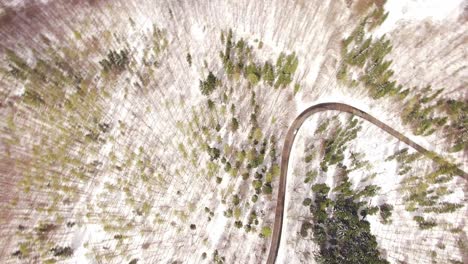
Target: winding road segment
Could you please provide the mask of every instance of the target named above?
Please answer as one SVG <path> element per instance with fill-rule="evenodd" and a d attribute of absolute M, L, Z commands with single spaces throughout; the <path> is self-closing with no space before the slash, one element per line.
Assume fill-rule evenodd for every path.
<path fill-rule="evenodd" d="M 281 156 L 281 165 L 279 187 L 276 207 L 274 224 L 271 243 L 268 257 L 267 264 L 274 264 L 277 258 L 282 232 L 283 221 L 285 202 L 286 183 L 289 163 L 289 159 L 292 148 L 297 132 L 308 117 L 316 113 L 326 111 L 336 111 L 350 113 L 366 120 L 413 148 L 420 153 L 430 158 L 440 164 L 447 164 L 447 161 L 440 156 L 430 151 L 411 140 L 389 126 L 367 113 L 359 109 L 349 105 L 341 103 L 323 103 L 312 106 L 303 111 L 292 123 L 288 130 L 284 143 Z M 468 178 L 468 174 L 459 168 L 456 168 L 455 172 L 466 180 Z"/>

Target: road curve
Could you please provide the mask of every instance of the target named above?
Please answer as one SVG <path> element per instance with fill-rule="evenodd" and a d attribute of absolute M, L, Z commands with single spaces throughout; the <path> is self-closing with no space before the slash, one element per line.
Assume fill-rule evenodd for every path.
<path fill-rule="evenodd" d="M 268 257 L 267 264 L 274 264 L 276 260 L 278 253 L 281 238 L 285 203 L 286 181 L 288 169 L 289 158 L 297 131 L 308 117 L 317 112 L 330 111 L 330 110 L 350 113 L 366 120 L 377 126 L 391 135 L 413 148 L 420 153 L 432 159 L 436 162 L 442 164 L 446 163 L 442 157 L 426 149 L 379 120 L 365 112 L 349 105 L 341 103 L 322 103 L 310 107 L 303 111 L 293 122 L 289 128 L 283 146 L 281 157 L 281 165 L 279 186 L 276 209 L 275 210 L 275 218 L 270 248 Z M 457 167 L 456 173 L 466 179 L 468 179 L 468 175 L 462 170 Z"/>

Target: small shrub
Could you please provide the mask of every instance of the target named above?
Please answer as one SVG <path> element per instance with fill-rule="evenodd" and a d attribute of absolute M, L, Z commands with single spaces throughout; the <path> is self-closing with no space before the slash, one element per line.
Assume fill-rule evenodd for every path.
<path fill-rule="evenodd" d="M 258 198 L 258 195 L 254 194 L 251 199 L 251 200 L 253 203 L 257 202 Z"/>
<path fill-rule="evenodd" d="M 218 81 L 218 80 L 211 71 L 210 71 L 206 80 L 200 80 L 200 90 L 203 95 L 207 96 L 211 94 L 216 88 Z"/>
<path fill-rule="evenodd" d="M 191 65 L 192 67 L 192 58 L 190 53 L 187 53 L 186 59 L 190 67 Z"/>
<path fill-rule="evenodd" d="M 264 194 L 268 194 L 266 195 L 272 194 L 272 187 L 270 183 L 266 183 L 265 186 L 264 184 L 262 190 Z"/>
<path fill-rule="evenodd" d="M 380 214 L 382 222 L 382 223 L 387 224 L 391 222 L 391 220 L 390 218 L 392 214 L 393 206 L 385 203 L 385 204 L 380 205 Z"/>
<path fill-rule="evenodd" d="M 53 248 L 49 251 L 53 252 L 53 255 L 56 256 L 69 257 L 73 255 L 73 249 L 71 247 L 67 246 L 68 247 L 62 247 L 58 246 Z"/>
<path fill-rule="evenodd" d="M 265 227 L 262 227 L 261 231 L 260 236 L 263 237 L 267 238 L 271 236 L 272 232 L 271 228 L 267 226 L 263 226 Z"/>
<path fill-rule="evenodd" d="M 431 220 L 426 220 L 421 216 L 416 216 L 412 218 L 414 219 L 413 220 L 417 222 L 420 229 L 424 230 L 426 229 L 430 229 L 438 225 L 437 224 L 435 221 Z"/>

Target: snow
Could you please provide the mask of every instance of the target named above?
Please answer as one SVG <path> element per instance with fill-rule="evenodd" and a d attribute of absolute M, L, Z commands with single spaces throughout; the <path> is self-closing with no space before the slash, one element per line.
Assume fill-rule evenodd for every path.
<path fill-rule="evenodd" d="M 102 16 L 93 9 L 87 14 L 92 22 L 82 33 L 84 39 L 100 38 L 102 28 L 110 28 L 121 40 L 105 44 L 107 48 L 119 48 L 125 44 L 132 48 L 138 68 L 142 68 L 143 50 L 151 39 L 152 24 L 168 30 L 170 48 L 161 60 L 163 65 L 151 68 L 151 73 L 143 71 L 116 80 L 112 100 L 106 101 L 106 121 L 123 120 L 130 129 L 124 138 L 117 126 L 110 134 L 116 142 L 107 141 L 96 154 L 87 156 L 86 161 L 106 160 L 112 150 L 120 161 L 124 161 L 128 153 L 135 152 L 139 146 L 147 146 L 158 174 L 162 173 L 167 184 L 155 187 L 155 193 L 149 192 L 139 181 L 135 181 L 135 198 L 151 201 L 155 208 L 147 219 L 134 216 L 133 207 L 126 205 L 124 193 L 110 194 L 104 187 L 105 183 L 116 184 L 118 179 L 125 179 L 136 171 L 132 164 L 124 173 L 100 173 L 87 189 L 90 193 L 82 196 L 76 211 L 85 210 L 85 206 L 105 201 L 118 206 L 119 214 L 151 231 L 149 235 L 142 235 L 136 230 L 128 244 L 143 262 L 171 263 L 176 259 L 190 263 L 198 261 L 194 255 L 204 251 L 210 255 L 214 249 L 220 249 L 221 255 L 226 255 L 227 262 L 257 263 L 266 257 L 259 252 L 267 244 L 254 233 L 246 233 L 233 228 L 232 219 L 228 219 L 222 214 L 228 207 L 220 202 L 221 192 L 232 186 L 234 192 L 242 192 L 242 180 L 226 175 L 221 168 L 222 184 L 218 185 L 203 177 L 206 155 L 201 155 L 193 166 L 184 160 L 176 149 L 177 144 L 192 145 L 190 136 L 175 129 L 175 121 L 188 121 L 192 117 L 191 106 L 202 107 L 206 100 L 199 92 L 198 82 L 209 70 L 221 74 L 221 67 L 218 53 L 221 48 L 219 38 L 220 31 L 232 27 L 236 38 L 248 39 L 261 60 L 267 59 L 274 62 L 280 52 L 297 52 L 300 66 L 294 79 L 301 85 L 301 91 L 294 98 L 289 91 L 274 90 L 261 84 L 257 88 L 257 97 L 266 112 L 259 118 L 266 131 L 278 135 L 279 147 L 276 152 L 281 152 L 282 136 L 296 115 L 312 105 L 324 102 L 342 102 L 366 111 L 427 148 L 440 152 L 440 147 L 433 143 L 434 137 L 415 137 L 395 116 L 395 106 L 388 101 L 373 101 L 358 91 L 353 91 L 337 84 L 335 76 L 339 54 L 339 41 L 344 30 L 350 29 L 350 22 L 343 1 L 305 1 L 301 4 L 277 1 L 236 1 L 232 2 L 180 1 L 155 5 L 153 1 L 137 1 L 135 9 L 131 1 L 124 1 L 111 12 L 101 5 Z M 302 159 L 304 142 L 310 132 L 315 130 L 319 118 L 313 116 L 297 132 L 297 139 L 291 155 L 284 226 L 278 263 L 289 263 L 299 259 L 293 248 L 310 249 L 310 245 L 298 240 L 294 223 L 297 213 L 307 211 L 300 204 L 307 189 L 301 177 L 302 166 L 296 166 Z M 387 195 L 371 202 L 378 204 L 399 199 L 394 187 L 398 185 L 398 178 L 394 177 L 396 163 L 383 163 L 381 158 L 403 147 L 373 126 L 365 125 L 364 139 L 350 146 L 364 153 L 378 174 L 374 180 Z M 396 30 L 401 23 L 421 23 L 427 20 L 442 24 L 447 18 L 457 17 L 466 1 L 401 1 L 389 0 L 385 8 L 391 11 L 388 19 L 377 33 L 382 34 Z M 102 224 L 84 223 L 80 228 L 76 227 L 64 241 L 70 240 L 75 251 L 73 263 L 94 263 L 87 255 L 111 237 L 109 233 L 103 231 Z M 238 110 L 248 120 L 249 90 L 245 82 L 232 82 L 236 92 L 232 96 Z M 229 136 L 226 118 L 222 116 L 219 121 L 223 127 L 220 133 L 224 143 L 235 144 L 247 138 L 249 125 L 242 123 L 236 137 Z M 254 209 L 266 212 L 260 219 L 260 226 L 271 223 L 274 216 L 274 201 L 261 197 Z M 386 239 L 377 218 L 372 225 L 383 248 L 391 248 L 399 241 Z M 189 213 L 186 223 L 182 223 L 174 212 L 186 210 L 189 202 L 197 203 L 195 210 Z M 138 74 L 155 78 L 142 91 L 132 87 L 133 82 L 141 83 Z M 460 186 L 446 199 L 458 202 L 465 193 Z M 8 36 L 5 41 L 5 47 L 28 42 Z M 366 175 L 362 170 L 353 174 L 352 180 L 355 186 Z M 203 211 L 204 205 L 216 212 L 210 223 Z M 147 251 L 140 250 L 141 240 L 148 241 L 156 246 Z M 114 23 L 129 17 L 135 21 L 136 27 Z M 406 53 L 403 49 L 395 57 L 414 57 L 414 53 Z M 2 1 L 6 6 L 19 5 L 24 1 Z M 192 55 L 193 65 L 189 67 L 185 59 L 187 52 Z M 395 222 L 408 221 L 411 215 L 402 214 Z M 155 213 L 162 214 L 163 223 L 155 224 Z M 263 49 L 257 50 L 254 38 L 264 42 Z M 89 43 L 77 41 L 76 46 L 87 50 Z M 197 223 L 197 231 L 188 231 L 188 223 Z M 28 49 L 24 53 L 28 61 L 35 57 Z M 325 177 L 326 184 L 333 185 L 333 177 Z M 93 53 L 95 63 L 103 56 Z M 273 117 L 277 120 L 275 124 L 268 125 Z M 175 195 L 180 190 L 185 191 L 185 195 Z M 435 55 L 417 52 L 431 58 Z M 334 175 L 334 169 L 330 167 L 329 175 Z M 126 98 L 124 87 L 130 90 Z M 122 263 L 120 258 L 110 263 Z M 75 13 L 80 15 L 80 9 L 76 7 Z M 175 19 L 168 14 L 169 7 Z M 205 59 L 210 67 L 203 66 Z M 84 243 L 89 243 L 90 248 L 85 248 Z M 246 211 L 241 218 L 244 223 Z M 398 239 L 405 235 L 399 232 Z M 146 106 L 151 110 L 144 112 Z"/>
<path fill-rule="evenodd" d="M 191 28 L 191 33 L 195 40 L 196 39 L 198 41 L 203 41 L 203 38 L 204 40 L 206 34 L 205 33 L 202 27 L 198 24 L 193 24 Z"/>
<path fill-rule="evenodd" d="M 401 23 L 420 23 L 420 21 L 429 19 L 439 23 L 448 18 L 456 18 L 463 12 L 468 2 L 465 0 L 404 0 L 406 1 L 398 0 L 388 0 L 384 7 L 389 14 L 387 18 L 381 26 L 376 31 L 376 35 L 379 36 L 397 29 Z"/>
<path fill-rule="evenodd" d="M 216 209 L 215 217 L 213 218 L 211 222 L 207 227 L 208 230 L 210 230 L 209 235 L 211 241 L 215 246 L 219 243 L 222 236 L 226 230 L 226 228 L 228 220 L 223 214 L 224 211 L 227 210 L 226 206 L 222 204 L 220 204 Z"/>
<path fill-rule="evenodd" d="M 79 264 L 84 263 L 94 263 L 94 260 L 90 258 L 87 254 L 91 252 L 89 249 L 84 246 L 84 243 L 92 238 L 95 239 L 101 239 L 105 236 L 101 226 L 96 224 L 87 224 L 83 227 L 81 227 L 77 230 L 75 232 L 72 239 L 72 247 L 74 250 L 73 263 Z"/>

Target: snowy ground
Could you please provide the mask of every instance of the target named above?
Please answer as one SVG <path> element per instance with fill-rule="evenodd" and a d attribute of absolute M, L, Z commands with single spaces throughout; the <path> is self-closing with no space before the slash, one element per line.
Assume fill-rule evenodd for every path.
<path fill-rule="evenodd" d="M 235 228 L 232 221 L 222 214 L 228 208 L 223 201 L 227 193 L 245 192 L 245 185 L 240 178 L 231 177 L 221 169 L 217 176 L 224 177 L 220 186 L 206 176 L 207 156 L 197 151 L 195 163 L 183 157 L 178 148 L 180 143 L 188 148 L 197 143 L 191 134 L 182 132 L 178 127 L 178 120 L 188 124 L 197 114 L 207 124 L 210 117 L 203 114 L 206 99 L 199 93 L 199 80 L 205 78 L 210 70 L 235 90 L 230 102 L 235 102 L 238 114 L 249 120 L 249 91 L 245 82 L 228 82 L 224 76 L 218 52 L 223 48 L 219 40 L 221 30 L 233 29 L 237 39 L 243 37 L 255 46 L 255 39 L 264 42 L 263 48 L 255 50 L 259 58 L 272 61 L 282 52 L 296 52 L 300 64 L 293 81 L 301 84 L 301 90 L 294 97 L 292 90 L 276 91 L 260 84 L 256 91 L 263 113 L 259 118 L 266 128 L 264 133 L 277 136 L 280 151 L 284 134 L 295 116 L 309 106 L 323 102 L 344 102 L 370 113 L 428 149 L 445 155 L 446 151 L 439 134 L 424 138 L 411 135 L 410 129 L 401 124 L 395 104 L 387 100 L 373 101 L 360 89 L 352 90 L 338 84 L 335 77 L 340 58 L 340 42 L 358 20 L 343 1 L 220 1 L 114 1 L 103 3 L 96 1 L 81 1 L 65 4 L 55 1 L 0 1 L 0 26 L 1 50 L 9 48 L 24 56 L 27 62 L 34 63 L 39 53 L 48 58 L 54 55 L 41 41 L 41 34 L 49 37 L 61 55 L 76 52 L 84 55 L 69 62 L 90 80 L 91 87 L 110 91 L 111 97 L 101 100 L 105 121 L 111 124 L 109 139 L 94 153 L 86 152 L 83 163 L 102 162 L 94 179 L 81 187 L 82 193 L 68 216 L 78 223 L 71 229 L 65 228 L 58 233 L 58 241 L 73 248 L 75 252 L 69 263 L 99 263 L 96 255 L 106 256 L 116 249 L 122 256 L 103 258 L 106 263 L 127 263 L 136 258 L 143 263 L 201 263 L 203 252 L 207 253 L 206 262 L 211 261 L 213 251 L 217 249 L 228 263 L 259 263 L 264 261 L 268 251 L 269 239 L 259 238 L 258 233 L 246 233 Z M 410 1 L 389 0 L 385 7 L 390 13 L 386 22 L 376 31 L 375 35 L 388 34 L 395 45 L 391 55 L 398 80 L 408 86 L 423 86 L 429 83 L 447 88 L 446 96 L 466 97 L 466 50 L 459 47 L 465 42 L 467 1 L 454 0 Z M 310 251 L 311 243 L 297 238 L 297 218 L 305 210 L 294 201 L 302 201 L 306 188 L 302 185 L 300 160 L 308 133 L 314 130 L 319 117 L 313 116 L 302 128 L 292 156 L 288 183 L 286 220 L 279 263 L 299 262 L 312 256 L 301 255 L 306 249 Z M 373 231 L 390 260 L 413 262 L 411 258 L 428 260 L 427 256 L 439 239 L 447 235 L 444 231 L 407 233 L 415 229 L 409 215 L 400 207 L 395 221 L 386 227 L 371 218 Z M 394 191 L 398 183 L 392 174 L 397 166 L 391 162 L 383 163 L 382 159 L 405 146 L 374 127 L 364 124 L 362 135 L 351 147 L 365 154 L 377 175 L 376 180 L 389 202 L 398 202 L 398 193 Z M 110 81 L 95 76 L 101 67 L 98 63 L 110 49 L 118 50 L 128 47 L 134 59 L 136 71 Z M 2 246 L 0 260 L 7 263 L 17 263 L 11 256 L 18 243 L 14 233 L 19 223 L 11 221 L 0 231 Z M 43 121 L 26 109 L 16 118 L 19 127 L 29 122 L 37 125 L 22 141 L 38 143 L 51 132 L 40 126 Z M 257 207 L 262 224 L 272 224 L 277 183 L 274 178 L 272 198 L 261 198 Z M 157 56 L 144 48 L 151 46 L 153 26 L 167 31 L 168 49 Z M 223 143 L 237 146 L 245 144 L 249 126 L 242 126 L 238 136 L 229 136 L 227 117 L 220 116 Z M 12 80 L 0 71 L 0 95 L 13 97 L 24 92 L 24 84 Z M 127 232 L 129 239 L 120 244 L 113 239 L 121 230 L 104 230 L 111 221 L 123 230 L 127 224 L 138 227 Z M 7 164 L 6 155 L 2 155 L 8 168 L 1 176 L 2 182 L 22 175 L 11 168 L 12 164 L 21 164 L 21 158 Z M 467 170 L 466 154 L 446 154 Z M 448 246 L 436 250 L 441 258 L 452 252 L 454 241 L 445 240 Z M 136 208 L 142 208 L 145 203 L 152 205 L 148 216 L 137 215 Z M 467 214 L 465 207 L 453 220 L 455 225 Z M 30 228 L 36 224 L 36 213 L 30 213 L 28 223 Z M 459 199 L 465 194 L 459 186 L 452 199 Z M 29 146 L 18 150 L 14 157 L 19 157 L 29 150 Z M 152 176 L 149 184 L 141 179 L 142 172 Z M 208 221 L 205 206 L 213 210 L 214 216 Z M 188 52 L 193 59 L 193 66 L 189 66 L 185 59 Z M 3 120 L 10 112 L 3 107 L 0 111 Z M 2 135 L 10 132 L 2 120 Z M 427 242 L 416 244 L 410 242 L 427 237 Z M 158 68 L 142 66 L 159 61 Z M 197 224 L 196 231 L 189 228 L 191 223 Z M 7 60 L 1 62 L 2 69 L 7 67 Z M 26 8 L 16 14 L 12 9 Z M 243 212 L 242 218 L 245 222 L 248 212 Z M 354 179 L 365 175 L 361 170 Z M 247 202 L 251 196 L 246 195 L 243 202 Z M 113 192 L 107 186 L 117 186 Z M 129 196 L 125 187 L 132 189 Z M 44 219 L 50 217 L 37 213 Z"/>

